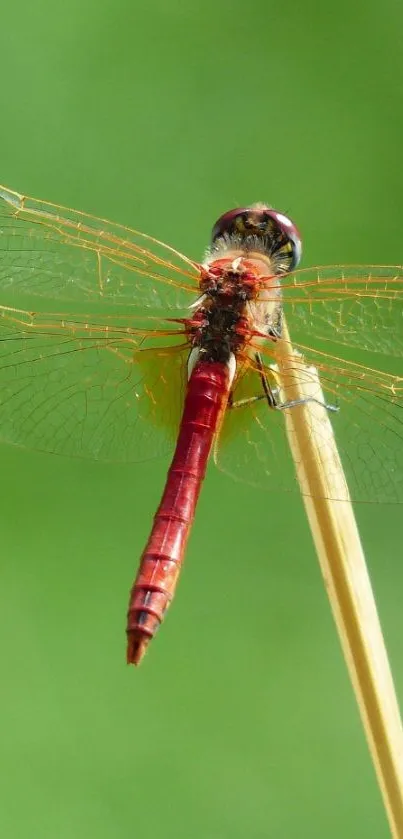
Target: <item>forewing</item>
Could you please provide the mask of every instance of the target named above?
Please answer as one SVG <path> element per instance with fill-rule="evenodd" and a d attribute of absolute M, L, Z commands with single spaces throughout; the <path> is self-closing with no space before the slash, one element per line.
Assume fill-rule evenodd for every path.
<path fill-rule="evenodd" d="M 149 307 L 175 310 L 189 306 L 198 287 L 198 266 L 174 249 L 145 234 L 83 213 L 20 195 L 0 186 L 0 290 L 80 303 L 123 304 L 138 308 Z"/>
<path fill-rule="evenodd" d="M 293 340 L 311 344 L 312 341 L 330 343 L 396 356 L 403 355 L 403 270 L 401 266 L 332 266 L 306 269 L 285 276 L 281 281 L 283 308 Z"/>

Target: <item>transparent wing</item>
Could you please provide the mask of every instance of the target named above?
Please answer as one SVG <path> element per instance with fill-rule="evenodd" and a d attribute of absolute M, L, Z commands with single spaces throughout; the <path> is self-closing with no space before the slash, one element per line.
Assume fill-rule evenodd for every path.
<path fill-rule="evenodd" d="M 189 296 L 198 289 L 198 265 L 174 249 L 145 234 L 80 212 L 20 195 L 0 186 L 0 291 L 11 291 L 58 300 L 98 303 L 121 304 L 140 307 L 147 306 L 175 309 L 189 306 Z"/>
<path fill-rule="evenodd" d="M 183 400 L 188 349 L 182 329 L 176 331 L 157 319 L 138 319 L 133 316 L 79 319 L 61 314 L 39 315 L 19 310 L 0 307 L 0 441 L 65 455 L 117 461 L 138 461 L 159 455 L 175 439 Z"/>
<path fill-rule="evenodd" d="M 403 268 L 399 266 L 330 266 L 300 270 L 281 279 L 281 296 L 284 311 L 293 340 L 326 342 L 397 356 L 403 355 Z"/>
<path fill-rule="evenodd" d="M 312 380 L 309 370 L 310 365 L 319 371 L 323 394 L 317 393 L 318 399 L 339 408 L 338 412 L 330 415 L 351 496 L 356 501 L 403 503 L 403 378 L 396 373 L 388 372 L 301 345 L 293 346 L 303 354 L 299 361 L 290 353 L 288 361 L 290 371 L 294 374 L 296 369 L 302 379 Z M 262 381 L 259 369 L 253 361 L 245 358 L 236 381 L 233 398 L 238 407 L 228 409 L 215 453 L 215 459 L 219 468 L 235 477 L 272 490 L 294 490 L 298 488 L 285 430 L 284 411 L 270 408 L 266 399 L 247 401 L 254 395 L 262 395 Z M 264 374 L 274 392 L 280 382 L 272 366 L 279 362 L 275 343 L 264 354 Z M 288 410 L 302 410 L 296 405 Z M 283 382 L 287 389 L 287 375 Z"/>
<path fill-rule="evenodd" d="M 176 332 L 167 322 L 141 318 L 138 312 L 149 306 L 175 312 L 190 305 L 198 288 L 199 266 L 156 239 L 94 217 L 31 199 L 0 187 L 0 288 L 3 298 L 0 313 L 0 433 L 2 440 L 66 454 L 117 460 L 141 460 L 159 452 L 167 430 L 176 428 L 182 404 L 188 346 L 180 324 Z M 326 400 L 339 400 L 340 410 L 333 421 L 354 497 L 375 500 L 402 500 L 401 372 L 378 368 L 378 361 L 358 363 L 338 354 L 335 345 L 394 356 L 402 356 L 403 273 L 401 267 L 338 266 L 303 270 L 281 278 L 282 302 L 294 345 L 301 348 L 306 364 L 319 366 Z M 254 361 L 245 357 L 239 370 L 233 399 L 245 406 L 228 410 L 221 439 L 228 439 L 227 454 L 218 447 L 215 455 L 224 469 L 247 480 L 275 488 L 295 486 L 281 411 L 270 409 L 264 400 L 246 403 L 250 395 L 262 392 L 261 376 Z M 133 314 L 122 318 L 111 316 L 38 315 L 4 306 L 7 291 L 32 296 L 98 306 L 122 304 Z M 270 342 L 264 354 L 266 377 L 276 382 L 271 366 L 277 362 L 275 344 Z M 272 325 L 264 315 L 256 320 L 257 331 L 266 337 Z M 273 279 L 268 277 L 269 296 Z M 241 439 L 234 443 L 236 431 Z"/>

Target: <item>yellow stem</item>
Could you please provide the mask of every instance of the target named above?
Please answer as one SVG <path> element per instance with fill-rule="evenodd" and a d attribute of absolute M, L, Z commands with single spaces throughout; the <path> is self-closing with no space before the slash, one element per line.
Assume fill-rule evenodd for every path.
<path fill-rule="evenodd" d="M 345 477 L 327 410 L 313 401 L 284 410 L 288 438 L 325 585 L 337 627 L 385 805 L 393 837 L 403 839 L 403 731 L 392 677 L 370 581 Z M 284 325 L 283 341 L 278 342 L 279 355 L 278 366 L 283 399 L 287 401 L 305 399 L 311 395 L 324 402 L 317 370 L 304 367 L 302 357 L 292 349 L 286 325 Z"/>

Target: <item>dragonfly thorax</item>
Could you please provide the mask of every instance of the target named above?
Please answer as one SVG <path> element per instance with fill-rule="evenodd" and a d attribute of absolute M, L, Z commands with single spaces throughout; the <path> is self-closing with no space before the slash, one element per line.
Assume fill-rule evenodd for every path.
<path fill-rule="evenodd" d="M 266 267 L 260 260 L 252 261 L 238 256 L 232 259 L 216 260 L 203 268 L 200 284 L 202 295 L 193 316 L 188 322 L 188 331 L 193 347 L 198 347 L 200 360 L 227 363 L 232 355 L 237 355 L 250 341 L 255 329 L 253 317 L 253 311 L 264 288 L 262 268 Z"/>

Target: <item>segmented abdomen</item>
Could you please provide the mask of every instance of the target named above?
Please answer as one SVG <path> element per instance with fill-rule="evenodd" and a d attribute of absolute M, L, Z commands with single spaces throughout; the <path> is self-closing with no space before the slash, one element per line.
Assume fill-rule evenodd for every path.
<path fill-rule="evenodd" d="M 228 398 L 229 388 L 229 373 L 227 364 L 203 361 L 196 364 L 189 381 L 176 448 L 168 474 L 165 489 L 155 517 L 151 534 L 141 558 L 139 570 L 130 595 L 127 626 L 128 645 L 127 650 L 127 661 L 137 665 L 143 656 L 149 642 L 158 628 L 174 594 L 199 495 L 215 433 Z"/>

